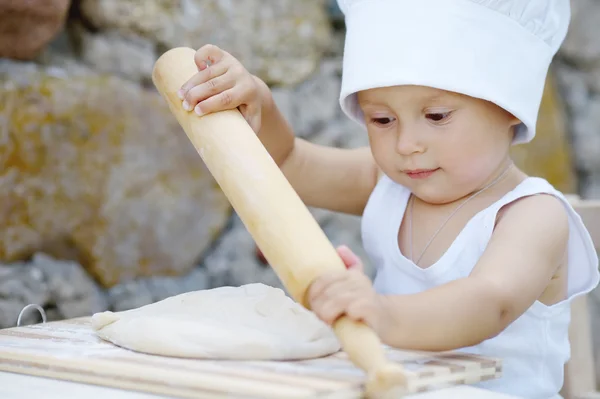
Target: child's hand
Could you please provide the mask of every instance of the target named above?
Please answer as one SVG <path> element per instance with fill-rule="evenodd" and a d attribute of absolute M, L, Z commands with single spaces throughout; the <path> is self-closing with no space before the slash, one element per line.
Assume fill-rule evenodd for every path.
<path fill-rule="evenodd" d="M 353 320 L 366 322 L 373 329 L 378 330 L 382 311 L 382 303 L 381 298 L 375 291 L 370 280 L 363 272 L 363 266 L 359 258 L 347 247 L 342 246 L 336 249 L 349 271 L 345 271 L 325 274 L 314 281 L 309 288 L 308 298 L 311 309 L 321 320 L 330 325 L 338 318 L 344 314 Z"/>
<path fill-rule="evenodd" d="M 200 115 L 223 110 L 238 108 L 254 131 L 259 133 L 261 122 L 261 111 L 264 95 L 270 91 L 263 81 L 250 74 L 237 59 L 225 51 L 214 45 L 205 45 L 195 52 L 195 62 L 199 71 L 186 82 L 182 86 L 178 93 L 184 108 L 189 111 L 193 110 Z"/>

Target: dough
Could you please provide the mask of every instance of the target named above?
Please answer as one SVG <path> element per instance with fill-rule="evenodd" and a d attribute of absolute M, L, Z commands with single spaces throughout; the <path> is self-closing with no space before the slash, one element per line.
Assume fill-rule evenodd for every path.
<path fill-rule="evenodd" d="M 264 360 L 297 360 L 325 356 L 338 351 L 341 347 L 331 328 L 302 306 L 290 298 L 280 289 L 257 283 L 236 287 L 224 287 L 190 292 L 170 297 L 158 302 L 122 312 L 103 312 L 92 315 L 92 327 L 100 338 L 131 350 L 152 354 L 168 356 L 213 359 Z"/>

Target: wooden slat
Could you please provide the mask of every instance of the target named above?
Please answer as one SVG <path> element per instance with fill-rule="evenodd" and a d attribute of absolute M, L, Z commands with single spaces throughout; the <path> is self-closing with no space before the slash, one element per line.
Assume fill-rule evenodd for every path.
<path fill-rule="evenodd" d="M 345 353 L 341 352 L 322 358 L 288 362 L 266 361 L 199 360 L 149 355 L 124 349 L 98 338 L 89 325 L 89 318 L 78 319 L 0 330 L 0 370 L 45 377 L 183 398 L 218 398 L 230 396 L 252 398 L 358 397 L 363 395 L 364 372 L 349 361 Z M 386 353 L 391 360 L 402 364 L 407 371 L 408 393 L 435 390 L 442 386 L 471 383 L 500 376 L 501 367 L 499 360 L 453 353 L 438 353 L 399 351 L 386 348 Z"/>
<path fill-rule="evenodd" d="M 82 398 L 89 399 L 174 399 L 167 395 L 159 395 L 105 387 L 96 385 L 78 383 L 47 378 L 37 377 L 0 371 L 0 398 L 7 399 L 40 398 L 47 399 Z M 516 397 L 468 386 L 462 385 L 421 393 L 408 395 L 403 399 L 521 399 Z M 343 394 L 338 398 L 346 398 Z M 581 399 L 594 399 L 590 397 Z"/>

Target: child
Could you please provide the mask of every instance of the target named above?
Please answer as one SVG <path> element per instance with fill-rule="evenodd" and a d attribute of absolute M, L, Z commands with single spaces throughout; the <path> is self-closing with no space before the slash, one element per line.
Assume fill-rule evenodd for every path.
<path fill-rule="evenodd" d="M 537 114 L 549 64 L 565 36 L 570 15 L 569 0 L 338 0 L 347 22 L 340 105 L 349 117 L 365 127 L 371 146 L 358 149 L 327 148 L 296 138 L 274 103 L 267 85 L 251 74 L 229 53 L 209 44 L 195 53 L 199 72 L 181 87 L 182 107 L 202 115 L 237 106 L 307 206 L 361 215 L 364 247 L 378 269 L 373 283 L 362 273 L 360 260 L 345 246 L 338 251 L 350 271 L 325 275 L 314 282 L 308 293 L 312 310 L 328 324 L 343 314 L 369 324 L 387 345 L 401 348 L 423 350 L 457 350 L 502 358 L 504 376 L 478 386 L 527 398 L 557 398 L 563 382 L 563 366 L 569 355 L 568 330 L 571 300 L 592 290 L 599 282 L 598 259 L 588 232 L 563 195 L 541 178 L 529 177 L 512 163 L 509 152 L 512 145 L 531 141 L 535 134 Z"/>

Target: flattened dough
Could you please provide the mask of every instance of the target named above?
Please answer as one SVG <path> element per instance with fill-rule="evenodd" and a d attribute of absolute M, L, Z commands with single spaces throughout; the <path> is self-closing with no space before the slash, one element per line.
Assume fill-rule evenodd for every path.
<path fill-rule="evenodd" d="M 321 321 L 311 312 L 285 295 L 281 289 L 257 283 L 236 287 L 223 287 L 186 293 L 170 297 L 158 302 L 135 309 L 119 312 L 108 311 L 94 314 L 92 318 L 92 327 L 100 338 L 131 350 L 158 355 L 193 358 L 253 360 L 296 360 L 325 356 L 339 351 L 340 345 L 331 328 Z"/>

